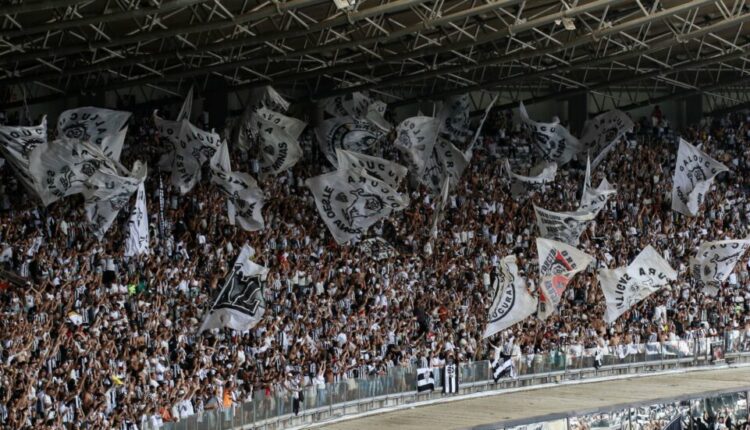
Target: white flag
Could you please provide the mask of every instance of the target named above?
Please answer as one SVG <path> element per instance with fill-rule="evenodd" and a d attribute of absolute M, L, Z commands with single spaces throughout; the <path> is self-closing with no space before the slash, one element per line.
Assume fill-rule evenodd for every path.
<path fill-rule="evenodd" d="M 630 265 L 612 270 L 606 269 L 601 269 L 598 276 L 606 301 L 607 308 L 604 319 L 608 323 L 614 322 L 619 316 L 670 281 L 676 280 L 677 274 L 654 248 L 649 245 L 643 250 L 639 254 Z"/>
<path fill-rule="evenodd" d="M 264 197 L 254 178 L 246 173 L 232 171 L 227 143 L 225 141 L 211 160 L 210 165 L 212 174 L 211 182 L 218 185 L 223 194 L 227 197 L 228 211 L 228 216 L 231 226 L 237 221 L 244 230 L 249 231 L 262 230 L 265 226 L 262 216 L 262 209 Z"/>
<path fill-rule="evenodd" d="M 29 192 L 36 193 L 32 178 L 29 173 L 29 156 L 33 149 L 42 144 L 47 144 L 47 120 L 45 115 L 40 124 L 36 126 L 0 126 L 0 153 L 9 163 L 18 176 L 19 179 Z"/>
<path fill-rule="evenodd" d="M 410 170 L 416 177 L 421 178 L 427 166 L 428 161 L 432 155 L 436 142 L 440 125 L 440 119 L 431 117 L 419 116 L 408 118 L 400 123 L 396 130 L 397 136 L 394 145 L 406 155 L 410 165 Z"/>
<path fill-rule="evenodd" d="M 531 134 L 530 138 L 535 148 L 545 160 L 557 163 L 560 167 L 571 160 L 573 156 L 579 152 L 579 141 L 569 133 L 567 129 L 558 123 L 543 123 L 534 121 L 530 119 L 523 103 L 520 103 L 519 110 L 522 121 Z"/>
<path fill-rule="evenodd" d="M 367 110 L 366 119 L 378 127 L 386 133 L 390 131 L 393 127 L 391 123 L 385 119 L 385 113 L 387 109 L 387 105 L 381 101 L 375 101 L 369 105 Z"/>
<path fill-rule="evenodd" d="M 228 277 L 212 308 L 203 319 L 199 332 L 210 329 L 227 327 L 239 331 L 245 331 L 250 329 L 260 322 L 265 312 L 266 306 L 264 295 L 264 289 L 266 285 L 269 269 L 254 263 L 250 259 L 254 254 L 254 250 L 249 245 L 244 245 L 234 265 L 233 270 Z"/>
<path fill-rule="evenodd" d="M 149 254 L 150 250 L 149 240 L 149 222 L 147 210 L 144 184 L 142 182 L 138 187 L 136 196 L 136 200 L 128 222 L 128 230 L 127 237 L 125 241 L 125 245 L 124 256 L 129 257 L 145 254 Z"/>
<path fill-rule="evenodd" d="M 292 139 L 297 140 L 307 126 L 306 122 L 293 117 L 288 116 L 269 109 L 265 107 L 260 107 L 255 112 L 256 115 L 280 128 Z"/>
<path fill-rule="evenodd" d="M 29 155 L 29 173 L 32 178 L 36 192 L 45 207 L 64 197 L 95 189 L 105 188 L 107 186 L 102 180 L 102 173 L 117 176 L 118 172 L 114 162 L 104 155 L 100 149 L 87 141 L 80 141 L 66 138 L 62 138 L 49 143 L 38 145 Z"/>
<path fill-rule="evenodd" d="M 360 92 L 354 92 L 348 95 L 341 95 L 332 97 L 322 100 L 320 106 L 324 112 L 334 117 L 350 117 L 358 119 L 369 119 L 370 114 L 376 114 L 376 120 L 380 120 L 385 111 L 385 103 L 374 100 L 368 96 Z M 385 131 L 390 130 L 387 127 Z"/>
<path fill-rule="evenodd" d="M 117 172 L 113 173 L 106 170 L 97 171 L 91 179 L 91 183 L 99 183 L 105 185 L 87 189 L 83 193 L 85 200 L 85 211 L 93 234 L 101 241 L 120 211 L 127 205 L 131 197 L 145 180 L 147 175 L 147 166 L 136 160 L 130 172 L 116 163 Z"/>
<path fill-rule="evenodd" d="M 58 119 L 57 127 L 59 136 L 64 136 L 70 139 L 76 139 L 88 142 L 101 149 L 104 154 L 115 161 L 119 160 L 125 136 L 123 129 L 131 115 L 130 112 L 118 111 L 94 107 L 82 107 L 62 112 Z"/>
<path fill-rule="evenodd" d="M 590 221 L 594 220 L 596 213 L 587 211 L 567 212 L 554 212 L 534 206 L 537 222 L 540 232 L 540 236 L 544 238 L 555 240 L 574 246 L 578 245 L 580 235 L 586 229 L 587 225 Z"/>
<path fill-rule="evenodd" d="M 701 244 L 695 256 L 690 259 L 690 266 L 693 277 L 704 284 L 708 284 L 715 285 L 724 282 L 729 276 L 733 270 L 736 264 L 742 257 L 745 252 L 750 246 L 750 240 L 746 239 L 742 240 L 729 240 L 709 242 L 705 242 Z"/>
<path fill-rule="evenodd" d="M 545 162 L 532 168 L 531 171 L 539 171 L 539 173 L 533 176 L 527 176 L 514 173 L 511 169 L 510 163 L 507 158 L 504 162 L 505 169 L 511 180 L 511 195 L 516 198 L 529 194 L 530 188 L 534 189 L 538 188 L 542 185 L 553 182 L 556 176 L 557 170 L 557 164 Z"/>
<path fill-rule="evenodd" d="M 176 118 L 176 121 L 188 120 L 189 122 L 191 116 L 192 110 L 192 106 L 194 95 L 194 90 L 193 86 L 191 86 L 178 114 Z"/>
<path fill-rule="evenodd" d="M 446 176 L 443 180 L 439 196 L 439 200 L 437 200 L 436 205 L 433 216 L 432 224 L 430 233 L 430 237 L 437 238 L 438 228 L 440 222 L 444 214 L 445 208 L 447 204 L 449 198 L 450 184 L 450 179 Z"/>
<path fill-rule="evenodd" d="M 699 208 L 710 188 L 716 175 L 729 169 L 721 163 L 713 159 L 703 152 L 681 138 L 680 141 L 673 181 L 672 198 L 672 209 L 687 216 L 693 216 L 697 215 Z"/>
<path fill-rule="evenodd" d="M 449 141 L 461 144 L 465 143 L 473 135 L 470 126 L 471 100 L 469 94 L 466 94 L 450 97 L 444 101 L 443 106 L 438 117 L 441 121 L 441 127 L 440 131 Z"/>
<path fill-rule="evenodd" d="M 235 138 L 237 145 L 241 150 L 246 151 L 250 148 L 255 137 L 251 125 L 253 116 L 258 109 L 266 108 L 270 111 L 277 112 L 286 112 L 289 107 L 289 103 L 277 92 L 271 86 L 264 86 L 266 87 L 256 88 L 251 92 L 250 97 L 241 117 L 237 123 Z M 289 132 L 293 135 L 293 131 Z"/>
<path fill-rule="evenodd" d="M 401 195 L 385 183 L 366 174 L 364 170 L 358 169 L 336 171 L 307 179 L 306 186 L 312 191 L 318 211 L 337 243 L 343 244 L 354 238 L 360 237 L 370 226 L 379 220 L 388 216 L 393 211 L 404 209 L 408 204 L 408 198 Z"/>
<path fill-rule="evenodd" d="M 423 174 L 418 178 L 420 182 L 430 188 L 433 193 L 437 193 L 441 191 L 441 185 L 444 179 L 448 178 L 451 186 L 455 186 L 458 182 L 463 172 L 469 164 L 470 158 L 451 143 L 439 136 L 429 159 L 427 160 Z"/>
<path fill-rule="evenodd" d="M 540 308 L 539 317 L 544 320 L 556 310 L 561 300 L 563 292 L 570 281 L 577 273 L 584 270 L 593 261 L 593 257 L 573 247 L 560 242 L 541 238 L 536 239 L 538 255 L 540 279 L 539 285 L 540 297 L 543 304 Z"/>
<path fill-rule="evenodd" d="M 589 154 L 596 154 L 591 168 L 595 168 L 603 161 L 606 156 L 616 145 L 619 140 L 624 134 L 633 129 L 634 124 L 630 118 L 625 112 L 618 110 L 612 110 L 599 115 L 585 123 L 580 141 L 580 147 L 582 151 L 588 151 Z"/>
<path fill-rule="evenodd" d="M 590 158 L 591 157 L 587 156 L 587 161 L 584 180 L 584 192 L 586 189 L 591 187 L 591 167 Z"/>
<path fill-rule="evenodd" d="M 385 136 L 385 132 L 367 120 L 350 117 L 337 117 L 323 121 L 315 130 L 322 152 L 331 163 L 335 165 L 336 161 L 336 149 L 338 148 L 366 154 L 371 152 Z"/>
<path fill-rule="evenodd" d="M 283 172 L 290 168 L 302 158 L 303 152 L 296 137 L 293 137 L 285 130 L 284 125 L 276 125 L 276 121 L 264 119 L 261 112 L 256 112 L 253 116 L 249 127 L 252 131 L 253 135 L 257 136 L 260 154 L 260 179 Z M 279 120 L 279 124 L 286 124 L 282 118 L 289 118 L 279 114 L 275 114 L 274 119 Z M 290 130 L 293 128 L 295 133 L 298 126 L 289 124 Z M 270 116 L 269 111 L 265 111 L 266 115 Z"/>
<path fill-rule="evenodd" d="M 487 320 L 487 325 L 483 334 L 483 338 L 489 337 L 524 320 L 535 312 L 537 307 L 537 299 L 528 292 L 525 281 L 519 274 L 515 256 L 507 256 L 500 261 L 499 272 L 493 283 L 494 293 Z"/>
<path fill-rule="evenodd" d="M 337 163 L 339 170 L 347 170 L 353 168 L 362 168 L 371 176 L 384 182 L 396 190 L 403 179 L 404 179 L 408 172 L 407 168 L 394 162 L 378 157 L 370 156 L 351 151 L 336 148 Z"/>
<path fill-rule="evenodd" d="M 608 182 L 605 177 L 596 189 L 584 186 L 584 189 L 579 207 L 579 211 L 588 211 L 597 214 L 606 204 L 610 196 L 616 193 L 616 191 Z"/>

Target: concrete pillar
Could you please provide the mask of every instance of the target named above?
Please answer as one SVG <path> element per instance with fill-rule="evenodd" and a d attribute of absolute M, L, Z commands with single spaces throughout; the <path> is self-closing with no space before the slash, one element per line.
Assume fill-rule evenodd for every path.
<path fill-rule="evenodd" d="M 685 116 L 685 125 L 691 126 L 699 123 L 703 116 L 703 98 L 702 94 L 688 96 L 682 99 L 684 108 Z"/>
<path fill-rule="evenodd" d="M 588 118 L 588 93 L 581 94 L 575 95 L 567 99 L 568 109 L 568 114 L 569 130 L 572 134 L 577 136 L 581 133 L 584 124 Z"/>

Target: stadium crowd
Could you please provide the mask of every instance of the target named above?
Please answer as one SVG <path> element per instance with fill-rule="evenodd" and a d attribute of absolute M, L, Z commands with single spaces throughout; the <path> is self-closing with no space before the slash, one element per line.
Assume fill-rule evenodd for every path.
<path fill-rule="evenodd" d="M 516 353 L 537 353 L 574 345 L 585 347 L 704 337 L 736 328 L 750 333 L 747 255 L 715 297 L 695 287 L 689 280 L 688 259 L 702 241 L 745 238 L 750 224 L 750 144 L 750 118 L 737 114 L 709 121 L 683 132 L 684 137 L 733 169 L 719 176 L 700 216 L 688 219 L 669 209 L 676 147 L 673 133 L 644 119 L 594 172 L 594 186 L 605 176 L 618 190 L 581 239 L 580 247 L 597 259 L 569 285 L 558 312 L 543 322 L 533 317 L 488 340 L 481 337 L 492 296 L 490 274 L 504 256 L 515 254 L 532 291 L 537 280 L 534 203 L 554 211 L 577 208 L 586 159 L 562 167 L 554 183 L 513 200 L 501 159 L 509 157 L 515 167 L 524 163 L 528 145 L 510 111 L 493 113 L 471 163 L 451 195 L 437 238 L 428 236 L 437 201 L 423 186 L 409 185 L 410 207 L 371 228 L 370 235 L 383 237 L 398 250 L 398 255 L 377 261 L 355 245 L 336 246 L 319 215 L 303 180 L 324 171 L 326 163 L 310 130 L 302 136 L 306 157 L 284 175 L 259 182 L 267 197 L 263 212 L 267 228 L 251 234 L 227 223 L 225 199 L 205 179 L 186 196 L 169 187 L 168 176 L 157 173 L 158 158 L 167 149 L 148 116 L 133 118 L 122 159 L 125 166 L 140 158 L 151 168 L 146 184 L 151 231 L 151 255 L 134 258 L 122 257 L 127 210 L 123 210 L 101 243 L 88 232 L 81 197 L 68 197 L 46 208 L 33 203 L 6 163 L 0 170 L 0 267 L 25 279 L 25 285 L 2 284 L 0 307 L 3 314 L 0 338 L 0 424 L 13 429 L 143 428 L 252 400 L 254 391 L 297 393 L 301 386 L 312 385 L 325 392 L 326 383 L 384 373 L 388 368 L 415 364 L 440 366 L 450 356 L 461 362 L 493 358 L 495 346 L 513 338 Z M 209 307 L 240 248 L 247 243 L 256 250 L 256 262 L 271 268 L 265 293 L 267 308 L 263 321 L 247 333 L 216 330 L 197 335 L 203 313 Z M 625 266 L 647 245 L 653 245 L 680 274 L 678 280 L 639 304 L 608 327 L 603 321 L 605 302 L 596 278 L 596 268 Z M 251 153 L 233 153 L 234 169 L 258 173 Z M 164 214 L 168 223 L 164 238 L 159 237 L 159 181 L 165 188 Z M 397 152 L 388 148 L 386 157 L 398 160 Z"/>

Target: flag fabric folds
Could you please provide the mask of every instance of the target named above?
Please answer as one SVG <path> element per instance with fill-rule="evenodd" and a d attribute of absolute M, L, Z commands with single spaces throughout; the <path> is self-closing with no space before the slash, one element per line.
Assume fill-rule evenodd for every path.
<path fill-rule="evenodd" d="M 408 172 L 407 168 L 394 162 L 381 158 L 341 149 L 336 149 L 337 163 L 339 169 L 346 170 L 353 168 L 362 168 L 371 176 L 384 182 L 394 189 L 398 188 L 399 184 L 406 176 Z"/>
<path fill-rule="evenodd" d="M 633 129 L 634 123 L 625 112 L 618 110 L 612 110 L 599 115 L 585 123 L 580 140 L 580 149 L 594 155 L 595 158 L 591 167 L 596 168 L 606 157 L 616 145 L 619 140 L 624 134 Z"/>
<path fill-rule="evenodd" d="M 687 216 L 696 216 L 699 209 L 715 178 L 718 174 L 729 170 L 726 166 L 710 157 L 705 153 L 681 138 L 680 141 L 673 181 L 672 198 L 672 209 Z"/>
<path fill-rule="evenodd" d="M 263 178 L 283 172 L 295 164 L 302 158 L 303 152 L 298 142 L 298 137 L 306 125 L 305 123 L 300 124 L 297 120 L 291 122 L 292 118 L 263 109 L 253 114 L 249 127 L 259 144 L 260 157 L 260 177 Z"/>
<path fill-rule="evenodd" d="M 435 386 L 433 368 L 417 368 L 417 392 L 433 391 Z"/>
<path fill-rule="evenodd" d="M 526 176 L 515 173 L 511 170 L 510 162 L 507 158 L 504 163 L 504 167 L 509 176 L 511 182 L 510 186 L 511 196 L 515 199 L 519 199 L 530 195 L 532 190 L 537 190 L 541 189 L 543 185 L 553 182 L 556 176 L 557 170 L 557 163 L 544 162 L 532 168 L 531 172 L 539 172 L 535 175 L 531 176 Z M 530 175 L 534 174 L 530 172 Z"/>
<path fill-rule="evenodd" d="M 88 142 L 97 147 L 108 157 L 115 161 L 119 160 L 127 129 L 126 124 L 131 116 L 131 112 L 119 111 L 94 107 L 80 107 L 62 112 L 58 118 L 57 127 L 59 136 L 64 136 L 69 139 L 79 140 Z"/>
<path fill-rule="evenodd" d="M 448 141 L 460 144 L 465 143 L 473 135 L 470 126 L 471 100 L 469 94 L 464 94 L 450 97 L 444 101 L 443 106 L 438 116 L 441 123 L 440 132 Z"/>
<path fill-rule="evenodd" d="M 336 165 L 336 149 L 338 148 L 366 154 L 371 153 L 385 136 L 385 132 L 367 120 L 348 116 L 344 117 L 337 117 L 326 120 L 322 122 L 316 127 L 315 131 L 321 150 L 331 164 Z"/>
<path fill-rule="evenodd" d="M 262 318 L 265 312 L 266 306 L 264 295 L 264 290 L 267 280 L 269 269 L 250 261 L 254 254 L 254 250 L 246 244 L 242 248 L 236 260 L 232 270 L 211 309 L 205 316 L 198 333 L 206 330 L 225 327 L 240 331 L 246 331 L 255 326 Z"/>
<path fill-rule="evenodd" d="M 131 197 L 145 180 L 147 175 L 147 166 L 136 160 L 133 168 L 129 171 L 118 165 L 117 173 L 113 174 L 102 170 L 95 175 L 106 186 L 84 191 L 86 215 L 95 236 L 101 241 L 119 213 L 128 203 Z"/>
<path fill-rule="evenodd" d="M 391 211 L 404 209 L 408 203 L 408 198 L 400 194 L 384 182 L 369 175 L 362 169 L 339 170 L 307 179 L 306 185 L 312 192 L 318 211 L 337 243 L 343 244 L 354 238 L 358 238 L 373 224 L 379 220 L 390 215 Z"/>
<path fill-rule="evenodd" d="M 255 179 L 247 173 L 232 171 L 227 142 L 223 142 L 218 151 L 212 158 L 209 164 L 212 172 L 211 182 L 217 185 L 227 199 L 229 222 L 233 225 L 237 222 L 245 231 L 255 231 L 263 229 L 265 225 L 262 215 L 262 208 L 264 200 L 263 194 Z"/>
<path fill-rule="evenodd" d="M 606 312 L 604 318 L 605 322 L 611 323 L 633 306 L 677 277 L 677 273 L 670 267 L 668 263 L 654 248 L 649 245 L 639 253 L 630 265 L 613 269 L 600 269 L 598 278 L 606 300 Z"/>
<path fill-rule="evenodd" d="M 690 262 L 691 271 L 694 278 L 704 284 L 709 285 L 717 285 L 725 281 L 729 276 L 738 262 L 750 246 L 750 239 L 745 239 L 741 240 L 729 240 L 709 242 L 705 242 L 701 244 L 695 256 L 691 257 Z"/>
<path fill-rule="evenodd" d="M 525 319 L 535 312 L 537 307 L 537 299 L 528 292 L 524 278 L 519 275 L 516 256 L 507 256 L 501 260 L 498 273 L 493 275 L 492 286 L 494 290 L 492 302 L 489 311 L 486 328 L 483 334 L 483 338 L 489 337 Z"/>
<path fill-rule="evenodd" d="M 516 371 L 510 354 L 501 353 L 499 357 L 491 363 L 492 368 L 493 372 L 493 378 L 495 382 L 504 377 L 516 378 Z"/>
<path fill-rule="evenodd" d="M 47 120 L 45 115 L 39 125 L 33 126 L 0 126 L 0 153 L 8 162 L 11 167 L 16 173 L 20 181 L 30 193 L 36 195 L 33 179 L 29 171 L 29 157 L 32 151 L 38 146 L 47 143 Z"/>
<path fill-rule="evenodd" d="M 596 189 L 590 188 L 590 182 L 588 186 L 584 185 L 584 189 L 582 195 L 579 207 L 579 211 L 586 211 L 598 214 L 601 209 L 605 206 L 608 200 L 616 191 L 604 177 Z"/>
<path fill-rule="evenodd" d="M 595 218 L 596 213 L 588 211 L 566 212 L 555 212 L 534 206 L 537 222 L 540 232 L 541 237 L 558 241 L 574 246 L 578 245 L 580 236 L 587 226 L 589 222 Z"/>
<path fill-rule="evenodd" d="M 520 103 L 519 108 L 520 116 L 522 121 L 531 134 L 531 138 L 532 144 L 545 161 L 556 162 L 560 167 L 570 161 L 579 151 L 579 143 L 577 139 L 571 135 L 565 127 L 558 123 L 547 123 L 537 122 L 530 119 L 523 103 Z"/>
<path fill-rule="evenodd" d="M 398 149 L 405 155 L 409 163 L 409 169 L 417 178 L 421 178 L 426 169 L 428 160 L 432 155 L 433 150 L 436 144 L 440 122 L 438 118 L 420 116 L 408 118 L 401 122 L 396 129 L 397 136 L 394 145 Z"/>
<path fill-rule="evenodd" d="M 144 184 L 140 183 L 137 190 L 135 203 L 128 222 L 127 235 L 125 242 L 124 256 L 131 257 L 150 253 L 149 235 L 149 222 L 146 201 Z"/>
<path fill-rule="evenodd" d="M 540 278 L 539 284 L 540 298 L 540 307 L 538 315 L 540 319 L 545 319 L 556 310 L 561 300 L 563 292 L 572 278 L 578 273 L 584 270 L 593 261 L 593 257 L 567 244 L 542 238 L 536 238 Z"/>
<path fill-rule="evenodd" d="M 238 148 L 244 151 L 248 150 L 252 144 L 254 136 L 251 126 L 252 124 L 252 117 L 258 109 L 265 108 L 271 112 L 278 114 L 278 112 L 286 112 L 289 107 L 289 103 L 273 88 L 269 86 L 257 88 L 252 90 L 247 104 L 241 116 L 235 129 L 236 131 L 234 136 Z M 289 134 L 294 134 L 291 130 Z"/>

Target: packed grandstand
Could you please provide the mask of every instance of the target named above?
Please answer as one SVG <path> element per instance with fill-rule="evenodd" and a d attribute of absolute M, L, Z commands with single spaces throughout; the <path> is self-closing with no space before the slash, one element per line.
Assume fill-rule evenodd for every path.
<path fill-rule="evenodd" d="M 0 264 L 2 268 L 2 305 L 0 421 L 5 428 L 153 428 L 209 410 L 222 410 L 277 394 L 297 398 L 304 387 L 313 386 L 323 398 L 330 383 L 382 375 L 395 367 L 440 368 L 448 363 L 492 360 L 496 363 L 553 351 L 605 353 L 623 361 L 633 345 L 721 337 L 731 332 L 739 348 L 750 347 L 747 241 L 749 220 L 750 118 L 739 112 L 702 121 L 685 130 L 672 130 L 658 107 L 650 117 L 629 119 L 620 111 L 606 129 L 591 130 L 594 140 L 573 138 L 560 123 L 539 123 L 513 111 L 488 110 L 470 118 L 461 96 L 447 103 L 436 118 L 419 116 L 398 123 L 375 101 L 361 94 L 324 105 L 328 119 L 315 127 L 293 122 L 281 97 L 269 88 L 237 123 L 215 135 L 192 123 L 189 102 L 177 115 L 167 109 L 121 118 L 119 124 L 100 136 L 81 114 L 73 120 L 63 114 L 57 126 L 38 117 L 31 125 L 9 116 L 0 130 Z M 93 181 L 105 170 L 120 195 Z M 697 167 L 681 179 L 681 168 L 698 159 Z M 18 133 L 22 125 L 36 130 L 33 138 Z M 685 186 L 676 194 L 683 206 L 675 207 L 675 185 Z M 337 131 L 344 113 L 347 132 Z M 375 186 L 351 190 L 351 183 Z M 87 118 L 110 113 L 92 110 Z"/>

